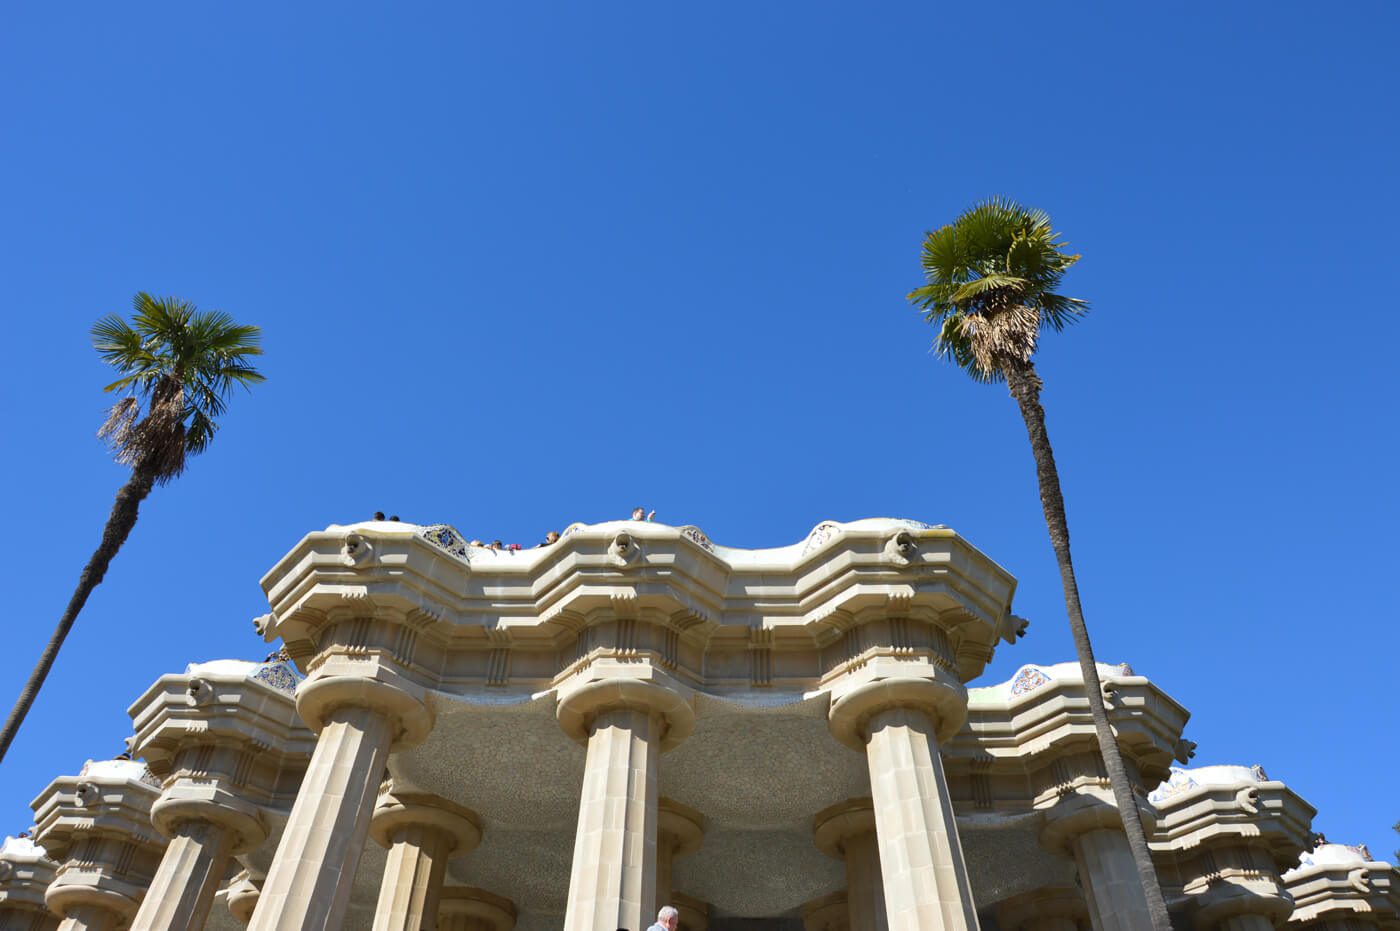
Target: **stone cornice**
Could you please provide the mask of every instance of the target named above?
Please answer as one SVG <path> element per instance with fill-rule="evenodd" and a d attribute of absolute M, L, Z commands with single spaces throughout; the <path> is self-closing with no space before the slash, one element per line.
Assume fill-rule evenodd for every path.
<path fill-rule="evenodd" d="M 160 793 L 143 764 L 126 761 L 90 761 L 79 775 L 58 777 L 31 803 L 36 819 L 36 838 L 56 861 L 65 855 L 77 834 L 108 834 L 139 844 L 163 847 L 165 842 L 156 832 L 150 820 L 150 809 Z"/>
<path fill-rule="evenodd" d="M 879 520 L 821 524 L 804 543 L 772 550 L 745 551 L 716 547 L 694 528 L 626 521 L 572 527 L 561 541 L 549 547 L 509 553 L 467 547 L 453 529 L 376 521 L 309 534 L 262 580 L 273 612 L 259 624 L 266 639 L 283 638 L 293 656 L 304 662 L 318 651 L 321 632 L 342 619 L 369 615 L 412 627 L 421 642 L 446 653 L 463 650 L 559 650 L 571 643 L 585 627 L 621 618 L 667 628 L 701 651 L 715 637 L 745 643 L 754 631 L 765 631 L 764 649 L 821 649 L 868 619 L 903 616 L 944 629 L 964 679 L 979 673 L 1000 638 L 1014 639 L 1024 623 L 1008 613 L 1016 582 L 1010 575 L 951 531 L 905 521 Z"/>
<path fill-rule="evenodd" d="M 53 880 L 57 864 L 47 857 L 44 848 L 25 839 L 6 837 L 0 848 L 0 909 L 23 909 L 42 912 L 47 911 L 45 900 L 46 889 Z"/>
<path fill-rule="evenodd" d="M 199 745 L 227 746 L 258 754 L 265 761 L 304 766 L 315 744 L 315 737 L 297 715 L 293 691 L 297 682 L 290 667 L 280 663 L 240 663 L 226 661 L 216 664 L 193 664 L 185 673 L 162 675 L 128 710 L 136 733 L 131 742 L 134 753 L 144 758 L 158 778 L 170 773 L 177 751 Z"/>
<path fill-rule="evenodd" d="M 1210 766 L 1187 769 L 1173 768 L 1171 777 L 1149 796 L 1158 813 L 1157 827 L 1151 843 L 1155 855 L 1189 855 L 1198 847 L 1241 845 L 1261 847 L 1268 851 L 1280 871 L 1294 865 L 1312 837 L 1311 822 L 1316 810 L 1280 781 L 1268 779 L 1260 767 Z"/>
<path fill-rule="evenodd" d="M 977 761 L 985 774 L 1028 773 L 1045 766 L 1055 758 L 1097 747 L 1091 712 L 1077 664 L 1065 663 L 1052 666 L 1023 666 L 1009 682 L 969 690 L 968 719 L 963 728 L 944 749 L 944 759 Z M 1180 750 L 1181 735 L 1190 713 L 1147 678 L 1133 674 L 1124 667 L 1100 664 L 1099 673 L 1104 687 L 1107 710 L 1125 755 L 1140 768 L 1145 785 L 1154 785 L 1167 776 L 1171 761 Z"/>
<path fill-rule="evenodd" d="M 1286 888 L 1296 904 L 1288 926 L 1302 926 L 1317 920 L 1351 918 L 1370 921 L 1374 927 L 1390 929 L 1400 927 L 1400 884 L 1397 880 L 1396 869 L 1392 864 L 1373 860 L 1365 849 L 1335 844 L 1324 844 L 1303 856 L 1300 865 L 1283 876 Z"/>

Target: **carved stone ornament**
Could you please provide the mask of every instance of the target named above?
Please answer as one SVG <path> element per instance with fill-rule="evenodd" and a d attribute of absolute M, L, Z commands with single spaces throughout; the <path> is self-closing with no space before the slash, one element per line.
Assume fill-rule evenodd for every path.
<path fill-rule="evenodd" d="M 88 782 L 82 782 L 77 785 L 75 791 L 77 804 L 82 807 L 88 807 L 97 803 L 101 797 L 101 792 L 95 784 Z"/>
<path fill-rule="evenodd" d="M 884 549 L 885 556 L 892 562 L 898 565 L 907 565 L 918 558 L 919 550 L 913 536 L 908 532 L 900 532 L 893 535 L 888 541 Z"/>
<path fill-rule="evenodd" d="M 630 533 L 624 531 L 617 534 L 610 545 L 608 551 L 615 565 L 624 566 L 629 566 L 637 562 L 641 556 L 641 548 L 639 543 L 634 539 Z"/>
<path fill-rule="evenodd" d="M 373 559 L 373 547 L 363 536 L 357 533 L 350 533 L 345 536 L 341 550 L 344 564 L 350 567 L 361 567 L 366 565 Z"/>
<path fill-rule="evenodd" d="M 1174 758 L 1183 765 L 1188 763 L 1195 755 L 1198 744 L 1194 741 L 1183 738 L 1176 743 Z"/>
<path fill-rule="evenodd" d="M 195 706 L 206 704 L 215 697 L 215 692 L 213 687 L 206 679 L 195 677 L 189 681 L 187 688 L 189 703 Z"/>

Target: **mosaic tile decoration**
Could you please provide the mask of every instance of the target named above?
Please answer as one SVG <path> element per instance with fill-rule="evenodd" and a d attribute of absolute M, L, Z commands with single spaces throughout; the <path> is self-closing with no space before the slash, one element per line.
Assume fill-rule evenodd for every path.
<path fill-rule="evenodd" d="M 1199 783 L 1186 770 L 1176 767 L 1172 767 L 1168 778 L 1148 795 L 1148 800 L 1155 804 L 1198 787 Z"/>
<path fill-rule="evenodd" d="M 466 540 L 455 528 L 446 524 L 435 524 L 421 528 L 418 532 L 419 536 L 441 549 L 453 555 L 465 560 L 469 559 L 468 548 Z"/>
<path fill-rule="evenodd" d="M 714 553 L 714 546 L 705 534 L 698 528 L 692 525 L 688 525 L 683 527 L 679 528 L 682 536 L 709 552 Z"/>
<path fill-rule="evenodd" d="M 294 693 L 301 679 L 300 675 L 296 671 L 289 663 L 279 661 L 263 664 L 250 677 L 268 685 L 275 689 L 288 693 Z"/>
<path fill-rule="evenodd" d="M 1022 667 L 1013 678 L 1010 689 L 1010 695 L 1014 697 L 1026 694 L 1052 681 L 1036 666 L 1028 665 Z"/>
<path fill-rule="evenodd" d="M 816 549 L 824 545 L 836 535 L 840 529 L 835 522 L 823 522 L 813 529 L 809 535 L 802 551 L 804 557 Z"/>

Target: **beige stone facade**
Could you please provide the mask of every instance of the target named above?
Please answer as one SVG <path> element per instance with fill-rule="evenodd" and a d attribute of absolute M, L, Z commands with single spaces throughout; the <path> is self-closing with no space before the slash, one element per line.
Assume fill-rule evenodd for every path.
<path fill-rule="evenodd" d="M 765 551 L 717 547 L 699 529 L 630 521 L 570 527 L 556 545 L 513 553 L 470 546 L 454 528 L 373 521 L 309 534 L 262 579 L 272 611 L 255 622 L 259 635 L 284 646 L 286 661 L 201 663 L 162 678 L 132 705 L 134 761 L 90 762 L 77 777 L 59 777 L 35 802 L 36 836 L 0 848 L 0 928 L 278 929 L 644 931 L 662 903 L 677 906 L 686 931 L 971 931 L 1133 931 L 1147 926 L 1143 898 L 1100 761 L 1078 664 L 1025 665 L 1007 683 L 974 685 L 997 648 L 1014 646 L 1027 624 L 1012 613 L 1015 579 L 952 531 L 907 520 L 822 523 L 799 544 Z M 1311 808 L 1256 767 L 1174 767 L 1190 758 L 1186 710 L 1128 666 L 1101 666 L 1106 700 L 1148 825 L 1171 909 L 1181 928 L 1394 927 L 1391 868 L 1369 860 L 1343 863 L 1310 843 Z"/>

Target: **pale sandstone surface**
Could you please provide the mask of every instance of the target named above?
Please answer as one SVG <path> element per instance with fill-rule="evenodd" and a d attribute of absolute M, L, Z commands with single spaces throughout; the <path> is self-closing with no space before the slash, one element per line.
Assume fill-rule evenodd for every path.
<path fill-rule="evenodd" d="M 262 636 L 284 644 L 291 663 L 214 660 L 161 679 L 132 706 L 133 748 L 149 762 L 145 819 L 122 822 L 149 873 L 139 891 L 96 875 L 129 899 L 160 889 L 140 917 L 142 928 L 190 927 L 406 931 L 476 929 L 641 930 L 664 899 L 680 906 L 685 930 L 991 929 L 1053 931 L 1142 928 L 1143 904 L 1096 746 L 1078 664 L 1025 665 L 1006 683 L 974 683 L 998 646 L 1014 644 L 1026 627 L 1011 611 L 1015 579 L 948 528 L 910 521 L 824 522 L 794 545 L 753 551 L 715 545 L 697 528 L 627 521 L 571 526 L 557 545 L 508 553 L 472 547 L 454 527 L 382 521 L 338 526 L 306 536 L 263 580 L 272 612 L 255 622 Z M 1390 872 L 1363 863 L 1288 873 L 1308 841 L 1312 810 L 1283 786 L 1242 767 L 1173 767 L 1191 756 L 1184 708 L 1130 667 L 1100 665 L 1106 701 L 1138 793 L 1173 912 L 1184 927 L 1243 929 L 1286 919 L 1301 891 L 1315 922 L 1341 914 L 1383 922 Z M 0 912 L 22 897 L 19 856 L 0 854 Z"/>

